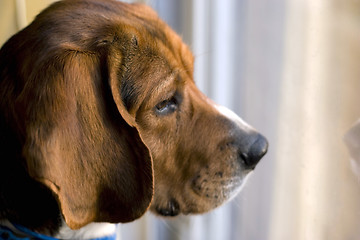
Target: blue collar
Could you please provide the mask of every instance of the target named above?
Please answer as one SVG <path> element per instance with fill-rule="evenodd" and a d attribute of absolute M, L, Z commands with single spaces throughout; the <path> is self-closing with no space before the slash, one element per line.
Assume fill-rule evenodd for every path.
<path fill-rule="evenodd" d="M 15 224 L 12 225 L 18 230 L 26 236 L 21 237 L 17 235 L 10 229 L 4 226 L 0 226 L 0 240 L 59 240 L 59 239 L 43 235 L 32 231 L 22 226 Z M 105 237 L 93 239 L 90 240 L 116 240 L 116 232 L 111 235 Z"/>

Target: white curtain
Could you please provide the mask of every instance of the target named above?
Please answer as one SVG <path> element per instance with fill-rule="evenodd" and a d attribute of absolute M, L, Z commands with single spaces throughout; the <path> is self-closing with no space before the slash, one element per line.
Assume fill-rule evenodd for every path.
<path fill-rule="evenodd" d="M 289 0 L 287 4 L 287 22 L 284 34 L 285 38 L 284 49 L 283 79 L 278 87 L 282 89 L 280 97 L 281 101 L 278 119 L 278 132 L 275 187 L 271 223 L 270 239 L 360 239 L 360 218 L 359 183 L 356 176 L 352 173 L 349 162 L 349 154 L 344 144 L 343 136 L 360 115 L 360 1 L 324 0 Z"/>

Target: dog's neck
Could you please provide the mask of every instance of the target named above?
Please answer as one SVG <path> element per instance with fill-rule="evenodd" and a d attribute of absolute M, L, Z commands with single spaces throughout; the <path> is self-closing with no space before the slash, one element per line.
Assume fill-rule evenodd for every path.
<path fill-rule="evenodd" d="M 64 222 L 55 236 L 55 237 L 59 239 L 99 239 L 108 240 L 112 239 L 115 240 L 116 238 L 116 226 L 115 224 L 103 223 L 93 223 L 89 224 L 78 230 L 73 230 L 68 227 Z"/>
<path fill-rule="evenodd" d="M 78 230 L 72 230 L 64 223 L 60 228 L 58 233 L 51 237 L 34 232 L 26 228 L 19 225 L 13 224 L 5 219 L 4 221 L 0 221 L 0 239 L 2 235 L 6 235 L 7 239 L 35 239 L 46 240 L 69 239 L 82 239 L 105 240 L 115 240 L 117 235 L 116 232 L 116 224 L 100 223 L 92 223 Z"/>

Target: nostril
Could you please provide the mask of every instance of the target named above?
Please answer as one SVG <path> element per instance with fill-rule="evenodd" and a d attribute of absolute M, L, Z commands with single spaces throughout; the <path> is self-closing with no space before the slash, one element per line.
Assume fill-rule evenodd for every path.
<path fill-rule="evenodd" d="M 260 160 L 266 153 L 268 148 L 268 143 L 266 139 L 266 138 L 259 134 L 257 138 L 253 144 L 249 148 L 248 152 L 243 152 L 239 155 L 244 162 L 247 168 L 252 169 L 254 169 L 257 164 Z"/>

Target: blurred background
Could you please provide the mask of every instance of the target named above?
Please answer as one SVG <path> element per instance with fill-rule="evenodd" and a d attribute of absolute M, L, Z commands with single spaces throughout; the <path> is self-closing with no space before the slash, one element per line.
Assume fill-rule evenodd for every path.
<path fill-rule="evenodd" d="M 174 28 L 193 51 L 196 58 L 195 67 L 195 80 L 202 91 L 217 102 L 230 108 L 265 135 L 270 143 L 269 152 L 259 164 L 243 191 L 231 202 L 208 214 L 197 216 L 183 216 L 172 219 L 158 218 L 149 213 L 139 220 L 119 226 L 119 236 L 125 240 L 206 240 L 360 240 L 360 192 L 359 177 L 353 173 L 349 162 L 350 157 L 343 140 L 344 135 L 360 117 L 360 0 L 144 0 L 143 2 L 152 6 L 167 23 Z M 38 12 L 53 1 L 49 0 L 0 0 L 0 41 L 2 45 L 12 34 L 28 24 Z"/>

